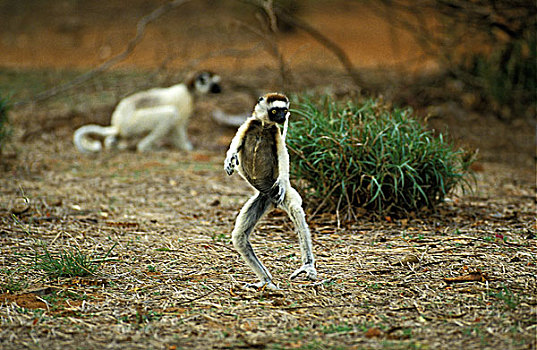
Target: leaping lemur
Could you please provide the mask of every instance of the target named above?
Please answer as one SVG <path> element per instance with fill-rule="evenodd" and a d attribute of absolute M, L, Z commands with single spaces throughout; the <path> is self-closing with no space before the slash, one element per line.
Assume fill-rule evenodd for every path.
<path fill-rule="evenodd" d="M 290 217 L 298 233 L 302 262 L 302 266 L 290 276 L 291 280 L 303 273 L 309 280 L 315 280 L 317 275 L 312 247 L 311 236 L 302 207 L 302 200 L 299 194 L 291 185 L 289 179 L 289 157 L 285 142 L 288 125 L 289 111 L 289 100 L 285 95 L 278 93 L 268 93 L 260 98 L 254 108 L 252 115 L 240 126 L 227 151 L 224 167 L 229 176 L 237 169 L 240 175 L 254 188 L 256 193 L 248 200 L 239 213 L 232 234 L 233 245 L 259 278 L 259 283 L 247 284 L 248 287 L 278 289 L 272 280 L 272 276 L 256 255 L 249 241 L 249 237 L 260 218 L 267 212 L 276 207 L 283 209 Z"/>
<path fill-rule="evenodd" d="M 142 138 L 137 144 L 137 151 L 142 152 L 147 151 L 153 148 L 157 142 L 169 138 L 172 144 L 179 149 L 189 151 L 193 148 L 187 137 L 187 123 L 194 109 L 194 94 L 219 93 L 221 90 L 220 84 L 221 77 L 209 71 L 203 71 L 198 73 L 186 82 L 174 85 L 167 88 L 155 88 L 130 95 L 119 102 L 111 117 L 111 125 L 106 127 L 91 124 L 83 126 L 76 130 L 73 137 L 74 144 L 80 152 L 87 153 L 99 152 L 102 148 L 101 142 L 97 140 L 92 140 L 87 137 L 91 134 L 100 135 L 104 140 L 105 148 L 126 148 L 125 140 L 135 138 Z"/>

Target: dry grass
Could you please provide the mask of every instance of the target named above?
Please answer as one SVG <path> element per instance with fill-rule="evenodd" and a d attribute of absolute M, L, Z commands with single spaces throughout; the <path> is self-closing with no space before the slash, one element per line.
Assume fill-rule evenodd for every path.
<path fill-rule="evenodd" d="M 86 123 L 108 123 L 113 103 L 123 95 L 155 85 L 168 85 L 185 75 L 169 72 L 165 67 L 183 67 L 210 50 L 257 47 L 259 39 L 239 26 L 230 26 L 229 11 L 220 11 L 220 2 L 207 1 L 164 18 L 123 66 L 127 71 L 114 71 L 42 104 L 14 109 L 14 142 L 6 148 L 0 163 L 0 349 L 196 349 L 221 348 L 316 349 L 369 348 L 410 349 L 535 349 L 537 326 L 535 154 L 535 127 L 523 124 L 504 125 L 491 118 L 461 111 L 461 103 L 435 98 L 443 104 L 431 108 L 437 118 L 430 121 L 441 132 L 446 125 L 460 143 L 480 148 L 476 192 L 453 198 L 436 212 L 402 220 L 362 216 L 358 221 L 337 226 L 334 216 L 309 217 L 320 279 L 317 283 L 287 280 L 300 263 L 297 240 L 288 219 L 279 211 L 268 216 L 254 233 L 253 244 L 281 287 L 278 293 L 241 288 L 255 277 L 230 245 L 230 234 L 235 216 L 251 191 L 238 176 L 226 177 L 221 163 L 233 132 L 214 125 L 207 116 L 211 101 L 204 99 L 188 130 L 198 150 L 187 155 L 172 150 L 140 155 L 128 152 L 85 157 L 75 152 L 71 139 L 74 128 Z M 162 2 L 145 1 L 111 2 L 99 9 L 88 2 L 59 2 L 53 6 L 35 1 L 24 17 L 2 12 L 7 27 L 2 42 L 2 61 L 27 67 L 95 67 L 108 51 L 121 52 L 132 37 L 135 20 Z M 375 65 L 421 63 L 419 50 L 400 31 L 392 32 L 369 11 L 316 11 L 303 17 L 349 50 L 354 60 Z M 292 85 L 289 90 L 331 91 L 339 96 L 349 92 L 350 78 L 341 76 L 339 63 L 301 34 L 282 38 Z M 227 91 L 243 94 L 243 101 L 230 104 L 233 113 L 251 107 L 257 93 L 279 88 L 274 59 L 268 53 L 218 61 Z M 47 69 L 28 71 L 1 69 L 0 91 L 22 101 L 79 73 Z M 65 251 L 78 251 L 100 267 L 87 277 L 50 277 L 35 264 L 35 257 L 45 246 L 52 255 Z M 401 94 L 406 101 L 421 101 L 414 88 L 415 80 L 398 82 L 388 67 L 381 66 L 387 99 Z M 430 97 L 447 95 L 450 90 L 425 84 Z M 401 47 L 395 58 L 390 43 L 395 32 Z M 78 36 L 95 38 L 82 46 Z M 211 11 L 198 11 L 206 5 Z"/>
<path fill-rule="evenodd" d="M 455 198 L 435 213 L 422 213 L 422 217 L 399 220 L 367 217 L 337 227 L 335 217 L 319 215 L 310 219 L 320 279 L 317 283 L 287 280 L 290 273 L 300 264 L 297 239 L 284 212 L 273 212 L 261 223 L 252 241 L 281 287 L 281 292 L 255 291 L 241 287 L 255 277 L 230 245 L 230 233 L 236 213 L 251 191 L 239 177 L 227 177 L 222 169 L 223 154 L 233 132 L 214 128 L 205 135 L 206 114 L 193 122 L 194 140 L 199 150 L 188 155 L 166 150 L 142 155 L 126 152 L 86 158 L 75 152 L 70 141 L 72 128 L 60 123 L 21 142 L 20 135 L 32 128 L 32 114 L 23 109 L 15 114 L 19 128 L 14 145 L 18 155 L 4 160 L 0 206 L 0 288 L 0 346 L 4 349 L 120 349 L 238 348 L 301 349 L 378 348 L 400 349 L 473 348 L 523 349 L 536 348 L 537 266 L 535 242 L 535 187 L 527 168 L 515 168 L 491 161 L 480 164 L 476 192 Z M 103 257 L 116 244 L 106 259 L 100 259 L 98 271 L 88 277 L 54 278 L 35 268 L 34 257 L 44 244 L 51 253 L 75 248 L 89 257 Z M 29 199 L 28 210 L 13 216 L 13 207 L 19 196 Z"/>

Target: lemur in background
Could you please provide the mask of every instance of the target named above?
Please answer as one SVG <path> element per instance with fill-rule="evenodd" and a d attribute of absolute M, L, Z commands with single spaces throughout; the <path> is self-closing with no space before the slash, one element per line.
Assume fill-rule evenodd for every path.
<path fill-rule="evenodd" d="M 126 148 L 125 140 L 135 138 L 142 138 L 137 144 L 137 151 L 142 152 L 147 151 L 155 147 L 157 142 L 169 138 L 172 144 L 179 149 L 189 151 L 193 148 L 187 137 L 187 127 L 188 121 L 194 109 L 194 97 L 196 93 L 217 93 L 221 91 L 220 83 L 221 77 L 209 71 L 203 71 L 198 73 L 186 82 L 166 88 L 155 88 L 133 94 L 120 101 L 111 117 L 111 126 L 85 125 L 76 130 L 73 137 L 74 143 L 79 151 L 85 153 L 92 153 L 102 151 L 101 141 L 88 139 L 88 135 L 92 134 L 105 137 L 105 148 L 110 149 L 115 147 Z"/>
<path fill-rule="evenodd" d="M 276 207 L 283 209 L 290 217 L 298 233 L 302 260 L 302 266 L 290 276 L 291 280 L 303 273 L 309 280 L 315 280 L 317 276 L 312 248 L 311 236 L 302 207 L 302 199 L 296 190 L 290 185 L 289 176 L 289 157 L 285 142 L 288 125 L 289 111 L 289 100 L 285 95 L 278 93 L 269 93 L 260 98 L 255 106 L 252 114 L 239 128 L 229 147 L 224 166 L 228 175 L 232 175 L 236 168 L 240 175 L 254 188 L 256 193 L 245 204 L 238 215 L 232 235 L 233 245 L 259 278 L 259 283 L 247 284 L 248 287 L 278 289 L 272 281 L 272 276 L 256 255 L 249 241 L 249 237 L 259 219 L 267 212 Z"/>

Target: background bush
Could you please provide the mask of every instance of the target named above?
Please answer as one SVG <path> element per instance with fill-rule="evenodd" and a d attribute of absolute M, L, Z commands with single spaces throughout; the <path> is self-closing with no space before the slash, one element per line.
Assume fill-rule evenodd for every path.
<path fill-rule="evenodd" d="M 306 201 L 320 209 L 342 212 L 350 220 L 359 208 L 371 209 L 378 213 L 400 213 L 419 210 L 424 207 L 433 207 L 440 202 L 459 184 L 463 183 L 473 159 L 473 153 L 454 148 L 442 135 L 435 136 L 412 117 L 412 109 L 390 108 L 378 100 L 371 99 L 359 104 L 351 102 L 344 104 L 324 98 L 313 102 L 309 100 L 298 102 L 289 129 L 288 143 L 291 159 L 291 176 L 298 180 L 298 185 L 306 195 Z"/>
<path fill-rule="evenodd" d="M 11 131 L 8 117 L 9 103 L 8 99 L 0 97 L 0 157 L 4 147 L 8 140 L 11 134 Z"/>
<path fill-rule="evenodd" d="M 449 0 L 423 0 L 409 3 L 405 0 L 381 0 L 392 24 L 407 29 L 428 56 L 433 58 L 451 76 L 463 83 L 465 95 L 472 94 L 477 98 L 471 104 L 473 108 L 493 112 L 500 118 L 508 121 L 519 118 L 534 119 L 537 100 L 537 2 L 533 0 L 479 0 L 471 1 Z M 407 20 L 413 17 L 417 20 Z"/>
<path fill-rule="evenodd" d="M 524 117 L 530 117 L 535 118 L 535 108 L 537 104 L 537 46 L 536 33 L 532 31 L 531 33 L 525 33 L 524 37 L 507 41 L 502 45 L 498 44 L 491 53 L 487 55 L 480 53 L 469 53 L 456 63 L 458 68 L 454 71 L 456 76 L 466 83 L 472 90 L 480 92 L 483 103 L 495 110 L 505 119 L 510 119 Z"/>

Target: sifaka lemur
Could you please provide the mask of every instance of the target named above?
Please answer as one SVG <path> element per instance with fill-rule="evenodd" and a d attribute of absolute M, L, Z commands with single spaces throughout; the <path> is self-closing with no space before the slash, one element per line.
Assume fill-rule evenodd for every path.
<path fill-rule="evenodd" d="M 289 100 L 284 94 L 276 93 L 270 93 L 260 97 L 254 108 L 252 115 L 240 126 L 227 151 L 224 167 L 229 176 L 237 169 L 240 175 L 254 188 L 256 193 L 248 200 L 238 214 L 232 234 L 233 245 L 259 278 L 259 283 L 246 284 L 248 287 L 278 289 L 277 285 L 273 283 L 271 274 L 257 257 L 250 243 L 249 237 L 260 218 L 270 210 L 277 207 L 286 211 L 293 223 L 298 234 L 302 261 L 302 266 L 290 275 L 291 280 L 303 273 L 307 279 L 315 280 L 317 275 L 312 247 L 311 235 L 305 219 L 305 214 L 302 208 L 302 199 L 297 191 L 291 186 L 289 178 L 289 157 L 285 142 L 288 125 L 289 111 Z"/>
<path fill-rule="evenodd" d="M 133 94 L 121 100 L 113 112 L 111 119 L 111 125 L 106 127 L 92 124 L 83 126 L 76 130 L 73 137 L 74 144 L 81 153 L 94 153 L 102 150 L 101 142 L 87 136 L 92 135 L 97 135 L 105 138 L 104 143 L 107 149 L 116 148 L 126 148 L 126 140 L 133 139 L 141 139 L 137 144 L 137 151 L 142 152 L 150 150 L 155 147 L 157 142 L 169 139 L 174 146 L 182 150 L 192 150 L 192 146 L 188 139 L 186 130 L 189 119 L 194 109 L 194 94 L 219 93 L 221 90 L 220 83 L 221 77 L 209 71 L 203 71 L 196 74 L 185 83 L 177 84 L 167 88 L 155 88 Z"/>

